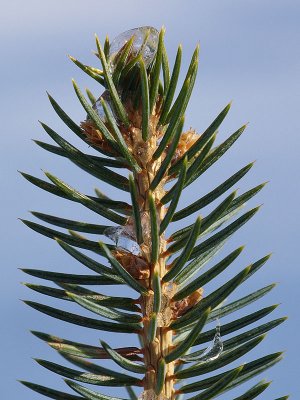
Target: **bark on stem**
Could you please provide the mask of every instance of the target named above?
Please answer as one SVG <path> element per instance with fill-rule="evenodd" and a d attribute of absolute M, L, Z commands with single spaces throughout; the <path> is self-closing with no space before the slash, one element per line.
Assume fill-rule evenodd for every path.
<path fill-rule="evenodd" d="M 151 249 L 150 214 L 147 200 L 148 196 L 149 186 L 153 178 L 161 163 L 161 158 L 154 161 L 150 159 L 145 168 L 141 173 L 136 176 L 136 184 L 138 188 L 139 198 L 139 202 L 141 206 L 141 218 L 143 222 L 143 232 L 144 242 L 142 246 L 143 254 L 149 263 L 150 275 L 148 283 L 149 290 L 147 295 L 143 296 L 141 300 L 144 323 L 144 327 L 141 339 L 144 346 L 144 357 L 147 368 L 147 372 L 145 376 L 144 385 L 145 390 L 143 395 L 143 399 L 152 400 L 158 400 L 163 399 L 174 400 L 173 380 L 166 378 L 173 375 L 174 371 L 174 363 L 167 364 L 166 369 L 166 376 L 161 394 L 155 394 L 158 363 L 167 354 L 172 346 L 172 332 L 168 328 L 170 316 L 172 312 L 171 307 L 171 302 L 170 289 L 168 284 L 163 284 L 161 289 L 162 295 L 162 309 L 160 315 L 158 316 L 159 324 L 153 341 L 149 341 L 148 336 L 149 328 L 149 324 L 153 308 L 153 295 L 152 278 L 155 271 L 161 279 L 166 274 L 166 264 L 165 257 L 160 256 L 157 263 L 153 265 L 150 262 Z M 166 208 L 161 204 L 160 200 L 164 194 L 163 181 L 152 194 L 153 194 L 157 208 L 157 220 L 159 225 L 166 213 Z M 163 234 L 160 238 L 160 254 L 164 253 L 166 249 L 166 241 Z M 147 144 L 151 147 L 147 152 L 149 155 L 156 148 L 156 144 L 150 139 Z"/>

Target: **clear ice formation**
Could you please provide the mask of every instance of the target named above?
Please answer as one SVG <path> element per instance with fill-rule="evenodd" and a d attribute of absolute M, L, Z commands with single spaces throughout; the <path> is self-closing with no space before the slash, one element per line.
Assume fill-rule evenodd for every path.
<path fill-rule="evenodd" d="M 107 228 L 104 232 L 104 235 L 111 239 L 111 240 L 115 242 L 117 248 L 124 250 L 135 255 L 139 255 L 141 250 L 140 251 L 140 247 L 135 240 L 135 236 L 134 238 L 124 227 L 120 226 L 116 227 L 111 227 Z"/>
<path fill-rule="evenodd" d="M 212 361 L 218 358 L 221 354 L 223 350 L 223 344 L 220 332 L 220 322 L 218 321 L 216 328 L 216 332 L 214 338 L 212 342 L 204 351 L 202 350 L 193 353 L 189 355 L 183 356 L 182 359 L 185 362 L 192 362 L 196 361 L 197 363 L 208 362 Z"/>
<path fill-rule="evenodd" d="M 129 40 L 134 36 L 134 40 L 133 45 L 131 51 L 131 56 L 134 57 L 141 53 L 146 67 L 150 65 L 155 56 L 157 50 L 159 33 L 155 28 L 148 26 L 140 27 L 126 31 L 117 36 L 110 44 L 109 59 L 110 67 L 113 72 L 114 66 L 114 61 L 118 53 Z"/>
<path fill-rule="evenodd" d="M 109 59 L 108 58 L 111 74 L 114 69 L 114 61 L 118 53 L 133 35 L 134 37 L 134 41 L 131 50 L 131 57 L 136 57 L 140 52 L 147 68 L 150 65 L 155 56 L 157 50 L 159 33 L 154 27 L 146 26 L 129 30 L 118 35 L 110 44 Z M 113 109 L 111 98 L 108 90 L 106 90 L 97 100 L 92 106 L 102 121 L 107 123 L 107 119 L 100 99 L 103 98 L 112 114 L 117 119 Z M 89 120 L 90 116 L 87 116 L 87 120 Z"/>
<path fill-rule="evenodd" d="M 93 105 L 92 107 L 96 112 L 99 117 L 103 122 L 107 122 L 107 120 L 103 107 L 101 103 L 101 99 L 104 99 L 108 108 L 115 117 L 112 105 L 110 96 L 109 91 L 105 90 L 103 93 L 97 100 Z M 86 117 L 89 119 L 89 116 Z"/>

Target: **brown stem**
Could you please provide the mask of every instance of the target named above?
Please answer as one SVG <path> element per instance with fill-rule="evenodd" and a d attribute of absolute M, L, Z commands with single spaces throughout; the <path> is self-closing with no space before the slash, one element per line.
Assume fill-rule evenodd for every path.
<path fill-rule="evenodd" d="M 172 314 L 171 305 L 172 289 L 166 284 L 162 284 L 162 307 L 161 311 L 158 315 L 158 325 L 155 336 L 154 341 L 149 341 L 148 337 L 149 327 L 149 323 L 153 309 L 153 305 L 154 297 L 152 285 L 152 278 L 154 271 L 162 278 L 166 272 L 166 266 L 165 257 L 162 256 L 166 249 L 166 241 L 163 234 L 160 238 L 160 256 L 158 260 L 154 265 L 150 263 L 151 253 L 151 242 L 150 219 L 149 210 L 147 200 L 150 182 L 151 182 L 161 163 L 161 159 L 155 160 L 150 159 L 145 168 L 136 178 L 136 182 L 139 194 L 139 203 L 141 207 L 141 217 L 142 221 L 144 242 L 142 245 L 143 256 L 148 260 L 150 276 L 148 282 L 149 292 L 141 298 L 144 326 L 141 337 L 144 348 L 144 359 L 147 369 L 144 381 L 144 388 L 143 399 L 152 400 L 166 399 L 170 400 L 174 399 L 173 379 L 166 379 L 174 374 L 174 363 L 168 363 L 166 371 L 166 376 L 162 392 L 158 396 L 155 391 L 158 364 L 161 358 L 168 354 L 169 350 L 172 346 L 172 332 L 168 328 Z M 157 219 L 159 225 L 165 215 L 166 210 L 160 201 L 164 193 L 162 185 L 160 184 L 152 194 L 155 200 L 157 207 Z M 157 144 L 150 140 L 148 143 L 154 151 Z"/>

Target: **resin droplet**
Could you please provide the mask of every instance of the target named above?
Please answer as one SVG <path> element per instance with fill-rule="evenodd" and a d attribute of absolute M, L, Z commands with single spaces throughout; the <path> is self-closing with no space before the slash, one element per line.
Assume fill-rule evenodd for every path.
<path fill-rule="evenodd" d="M 223 344 L 220 332 L 220 324 L 219 321 L 216 327 L 216 332 L 213 340 L 211 344 L 203 351 L 201 351 L 195 352 L 189 355 L 182 357 L 182 360 L 186 362 L 191 362 L 196 361 L 199 363 L 212 361 L 218 358 L 221 354 L 223 350 Z"/>
<path fill-rule="evenodd" d="M 116 227 L 111 227 L 107 228 L 104 232 L 105 236 L 106 236 L 116 243 L 117 248 L 124 250 L 130 253 L 135 255 L 139 255 L 141 250 L 135 239 L 124 227 L 120 226 Z"/>
<path fill-rule="evenodd" d="M 141 53 L 146 67 L 148 67 L 154 58 L 157 50 L 159 33 L 155 28 L 149 26 L 145 26 L 129 30 L 118 35 L 110 44 L 109 59 L 111 69 L 113 72 L 115 60 L 118 53 L 130 39 L 134 36 L 134 40 L 131 51 L 131 57 L 134 57 Z"/>
<path fill-rule="evenodd" d="M 202 135 L 197 134 L 195 130 L 190 129 L 190 130 L 181 134 L 180 139 L 173 157 L 172 158 L 172 163 L 176 162 L 179 159 L 185 154 L 200 137 Z"/>

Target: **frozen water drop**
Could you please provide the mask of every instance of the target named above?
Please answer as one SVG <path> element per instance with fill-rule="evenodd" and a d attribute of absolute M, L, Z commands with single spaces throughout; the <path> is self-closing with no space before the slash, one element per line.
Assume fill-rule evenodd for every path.
<path fill-rule="evenodd" d="M 220 324 L 219 319 L 218 321 L 214 338 L 210 345 L 203 351 L 201 350 L 185 356 L 181 359 L 186 362 L 191 362 L 196 361 L 197 363 L 208 362 L 212 361 L 218 358 L 221 354 L 223 350 L 223 344 L 220 332 Z"/>
<path fill-rule="evenodd" d="M 110 227 L 106 229 L 105 228 L 104 234 L 113 241 L 114 241 L 117 247 L 118 248 L 126 251 L 135 255 L 139 255 L 141 250 L 140 251 L 140 247 L 135 240 L 135 237 L 130 234 L 124 227 L 120 226 L 116 227 Z"/>
<path fill-rule="evenodd" d="M 119 226 L 117 227 L 110 227 L 105 229 L 104 232 L 105 236 L 106 236 L 113 241 L 117 243 L 118 240 L 120 235 L 121 235 L 123 231 L 123 227 Z"/>
<path fill-rule="evenodd" d="M 117 243 L 117 247 L 127 251 L 133 254 L 134 255 L 139 255 L 140 253 L 140 247 L 136 242 L 129 238 L 121 235 Z"/>
<path fill-rule="evenodd" d="M 111 99 L 110 94 L 108 90 L 107 90 L 103 92 L 103 93 L 96 101 L 93 105 L 92 107 L 96 112 L 99 117 L 103 122 L 107 122 L 107 119 L 105 114 L 104 109 L 102 105 L 101 100 L 102 99 L 105 101 L 108 108 L 112 114 L 114 116 L 115 116 L 113 108 Z M 88 115 L 86 119 L 90 119 Z"/>
<path fill-rule="evenodd" d="M 130 39 L 134 36 L 134 40 L 131 51 L 131 57 L 134 57 L 141 53 L 146 67 L 148 67 L 154 58 L 157 50 L 159 33 L 156 29 L 150 26 L 144 26 L 140 27 L 126 31 L 117 36 L 110 44 L 109 59 L 111 70 L 113 71 L 114 67 L 114 63 L 116 59 L 118 53 Z"/>

